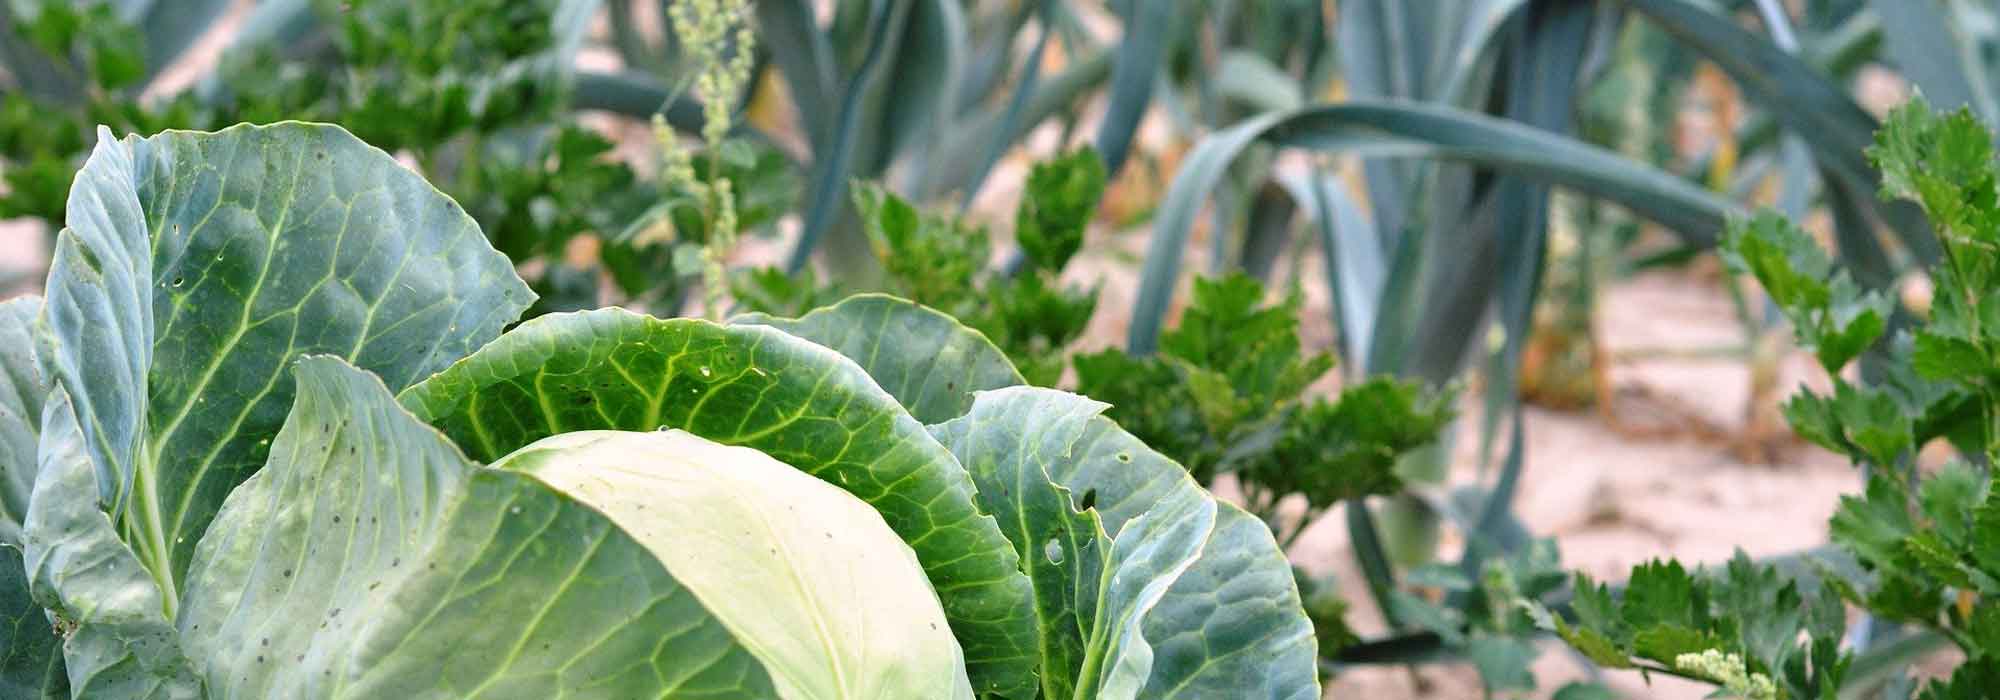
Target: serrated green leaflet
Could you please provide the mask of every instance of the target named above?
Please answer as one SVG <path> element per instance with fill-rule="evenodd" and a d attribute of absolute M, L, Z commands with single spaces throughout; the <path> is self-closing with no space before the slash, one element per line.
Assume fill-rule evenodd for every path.
<path fill-rule="evenodd" d="M 749 448 L 723 446 L 681 431 L 580 431 L 545 438 L 509 456 L 493 467 L 521 471 L 604 513 L 649 550 L 765 666 L 782 698 L 927 698 L 972 700 L 962 654 L 916 558 L 874 509 L 844 491 Z"/>
<path fill-rule="evenodd" d="M 1035 631 L 1030 587 L 1007 540 L 975 504 L 972 482 L 957 461 L 859 367 L 835 352 L 768 327 L 719 325 L 692 319 L 660 320 L 617 309 L 544 316 L 524 324 L 444 372 L 403 392 L 399 400 L 421 418 L 437 426 L 477 459 L 489 462 L 549 435 L 582 430 L 650 430 L 675 427 L 719 443 L 751 447 L 850 492 L 871 505 L 915 551 L 965 652 L 968 674 L 979 693 L 1016 697 L 1033 689 Z"/>
<path fill-rule="evenodd" d="M 9 545 L 0 545 L 0 696 L 25 700 L 54 700 L 70 698 L 60 647 L 61 639 L 54 630 L 44 610 L 28 596 L 28 583 L 20 549 Z"/>
<path fill-rule="evenodd" d="M 972 406 L 974 392 L 1022 384 L 1024 380 L 993 343 L 948 315 L 892 296 L 863 293 L 831 306 L 817 309 L 796 319 L 781 319 L 762 314 L 747 315 L 731 321 L 736 324 L 767 325 L 824 346 L 852 359 L 921 423 L 940 423 L 962 415 Z"/>
<path fill-rule="evenodd" d="M 41 310 L 42 303 L 39 297 L 22 297 L 0 302 L 0 544 L 19 544 L 20 526 L 26 512 L 36 470 L 36 450 L 41 410 L 48 389 L 33 356 L 34 341 L 32 331 L 34 320 Z"/>
<path fill-rule="evenodd" d="M 310 352 L 343 356 L 399 388 L 436 371 L 490 339 L 531 301 L 532 295 L 456 204 L 388 156 L 334 126 L 285 123 L 265 127 L 239 126 L 215 133 L 168 132 L 151 138 L 114 140 L 106 130 L 77 178 L 47 284 L 46 320 L 53 346 L 44 360 L 54 381 L 72 395 L 99 484 L 118 531 L 162 585 L 170 616 L 195 543 L 230 489 L 259 468 L 291 398 L 290 360 Z"/>
<path fill-rule="evenodd" d="M 1266 527 L 1251 516 L 1204 493 L 1182 468 L 1151 450 L 1099 414 L 1106 405 L 1065 392 L 1021 387 L 981 393 L 968 416 L 932 428 L 973 472 L 988 510 L 997 514 L 1036 584 L 1042 612 L 1045 688 L 1059 669 L 1076 674 L 1074 698 L 1319 697 L 1314 640 L 1289 567 Z M 1050 585 L 1070 586 L 1072 590 L 1048 591 Z"/>
<path fill-rule="evenodd" d="M 198 550 L 179 624 L 180 638 L 215 698 L 764 698 L 776 694 L 763 668 L 643 546 L 598 512 L 521 473 L 479 468 L 444 437 L 403 410 L 378 379 L 335 358 L 313 357 L 297 363 L 298 396 L 289 420 L 273 442 L 271 464 L 231 494 Z"/>
<path fill-rule="evenodd" d="M 185 659 L 158 586 L 133 551 L 119 538 L 112 521 L 96 502 L 97 477 L 78 418 L 64 389 L 56 388 L 47 400 L 39 449 L 39 476 L 23 529 L 23 550 L 33 598 L 67 628 L 63 651 L 69 684 L 77 698 L 172 700 L 202 698 L 202 684 Z"/>

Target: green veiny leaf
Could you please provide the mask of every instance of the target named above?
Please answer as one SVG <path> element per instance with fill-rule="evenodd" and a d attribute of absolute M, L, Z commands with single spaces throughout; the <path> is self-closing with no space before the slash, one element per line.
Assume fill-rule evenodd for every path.
<path fill-rule="evenodd" d="M 39 297 L 25 296 L 0 302 L 0 545 L 19 545 L 21 523 L 26 513 L 37 467 L 36 446 L 39 438 L 42 407 L 48 388 L 34 357 L 33 325 L 43 306 Z"/>
<path fill-rule="evenodd" d="M 198 549 L 178 632 L 214 698 L 555 697 L 775 697 L 764 668 L 645 547 L 599 512 L 522 473 L 479 468 L 448 440 L 399 407 L 380 380 L 336 358 L 310 357 L 297 363 L 297 403 L 274 441 L 271 464 L 233 492 Z"/>
<path fill-rule="evenodd" d="M 23 700 L 65 700 L 71 697 L 61 651 L 61 638 L 55 631 L 43 608 L 31 599 L 21 551 L 16 546 L 0 544 L 0 695 Z"/>
<path fill-rule="evenodd" d="M 973 699 L 960 650 L 914 554 L 871 507 L 840 489 L 748 448 L 722 446 L 684 432 L 581 431 L 548 437 L 508 456 L 493 468 L 519 470 L 602 512 L 655 556 L 769 671 L 781 698 L 917 697 Z"/>
<path fill-rule="evenodd" d="M 270 126 L 240 126 L 214 133 L 175 132 L 118 141 L 102 130 L 95 152 L 79 173 L 48 281 L 45 317 L 53 347 L 44 359 L 52 379 L 72 396 L 104 499 L 119 532 L 163 586 L 169 612 L 196 540 L 229 490 L 260 467 L 293 392 L 286 366 L 303 353 L 341 354 L 399 387 L 436 371 L 490 339 L 532 300 L 531 294 L 458 206 L 390 157 L 333 126 L 284 123 Z"/>
<path fill-rule="evenodd" d="M 1261 697 L 1310 700 L 1321 695 L 1313 670 L 1314 628 L 1302 613 L 1295 579 L 1284 569 L 1286 561 L 1266 524 L 1231 504 L 1218 502 L 1216 526 L 1200 558 L 1175 583 L 1146 622 L 1146 638 L 1154 643 L 1153 672 L 1141 697 L 1197 699 L 1247 693 Z M 1240 663 L 1244 659 L 1257 659 L 1259 663 Z"/>
<path fill-rule="evenodd" d="M 1536 181 L 1564 186 L 1621 203 L 1640 215 L 1662 223 L 1693 243 L 1712 242 L 1736 206 L 1677 178 L 1581 142 L 1525 126 L 1446 107 L 1388 102 L 1350 102 L 1258 115 L 1208 137 L 1188 155 L 1163 201 L 1142 273 L 1127 344 L 1130 352 L 1151 353 L 1164 322 L 1194 219 L 1226 171 L 1253 142 L 1267 142 L 1282 147 L 1461 160 Z"/>
<path fill-rule="evenodd" d="M 1074 458 L 1073 445 L 1104 405 L 1055 391 L 1004 390 L 981 395 L 967 415 L 931 429 L 972 474 L 984 510 L 994 514 L 1020 557 L 1021 568 L 1034 584 L 1041 635 L 1042 697 L 1134 697 L 1151 666 L 1152 652 L 1140 624 L 1174 580 L 1192 563 L 1214 522 L 1215 504 L 1194 491 L 1178 491 L 1158 505 L 1160 517 L 1145 521 L 1146 529 L 1114 542 L 1104 529 L 1096 510 L 1077 508 L 1070 493 L 1050 480 L 1047 463 Z"/>
<path fill-rule="evenodd" d="M 830 350 L 768 327 L 722 326 L 691 319 L 659 320 L 617 309 L 545 316 L 523 324 L 459 363 L 403 393 L 399 399 L 420 418 L 439 427 L 476 459 L 492 461 L 545 436 L 578 430 L 679 428 L 716 442 L 752 447 L 849 491 L 879 509 L 890 526 L 911 543 L 944 604 L 976 690 L 1011 697 L 1032 687 L 1035 633 L 1030 588 L 1013 551 L 992 520 L 977 509 L 972 483 L 956 460 L 858 366 Z"/>
<path fill-rule="evenodd" d="M 1314 644 L 1290 569 L 1263 523 L 1205 494 L 1180 468 L 1098 415 L 1106 405 L 1075 395 L 1046 389 L 1010 388 L 980 394 L 968 416 L 932 428 L 973 473 L 983 503 L 999 516 L 1037 587 L 1045 652 L 1056 649 L 1044 671 L 1044 688 L 1078 697 L 1202 698 L 1223 694 L 1250 697 L 1317 698 Z M 1082 673 L 1073 689 L 1050 677 L 1053 668 L 1073 669 L 1080 660 Z M 1254 662 L 1221 662 L 1226 657 Z"/>
<path fill-rule="evenodd" d="M 1025 383 L 1004 355 L 980 333 L 937 311 L 887 295 L 866 294 L 850 297 L 833 306 L 817 309 L 796 319 L 779 319 L 758 313 L 732 319 L 731 324 L 770 326 L 826 347 L 852 359 L 921 423 L 939 423 L 964 415 L 973 404 L 975 393 Z"/>
<path fill-rule="evenodd" d="M 93 498 L 99 482 L 84 432 L 64 388 L 54 388 L 45 407 L 39 453 L 39 476 L 23 531 L 23 552 L 33 598 L 65 628 L 64 656 L 68 682 L 75 696 L 172 700 L 204 698 L 202 681 L 184 656 L 159 585 L 116 531 L 112 520 Z"/>

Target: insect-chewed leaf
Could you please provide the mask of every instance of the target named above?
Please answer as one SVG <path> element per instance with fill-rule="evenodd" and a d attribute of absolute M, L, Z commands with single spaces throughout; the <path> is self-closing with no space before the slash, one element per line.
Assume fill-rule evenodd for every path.
<path fill-rule="evenodd" d="M 1183 470 L 1099 415 L 1105 404 L 1054 390 L 1018 387 L 980 393 L 967 416 L 932 428 L 974 475 L 983 505 L 998 514 L 1036 588 L 1045 649 L 1044 687 L 1054 694 L 1077 692 L 1103 698 L 1318 697 L 1314 641 L 1290 568 L 1267 528 L 1251 516 L 1208 495 Z M 1256 660 L 1245 663 L 1215 663 L 1224 657 Z"/>
<path fill-rule="evenodd" d="M 97 478 L 77 415 L 65 390 L 53 389 L 45 407 L 38 451 L 39 475 L 24 524 L 22 546 L 30 589 L 36 602 L 69 629 L 63 644 L 64 665 L 74 696 L 172 700 L 202 698 L 202 682 L 187 661 L 167 613 L 168 603 L 143 564 L 116 532 L 113 522 L 95 500 Z"/>

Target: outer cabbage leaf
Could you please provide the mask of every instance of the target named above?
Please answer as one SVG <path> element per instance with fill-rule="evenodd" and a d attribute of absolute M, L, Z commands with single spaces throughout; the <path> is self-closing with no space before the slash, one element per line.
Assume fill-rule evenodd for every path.
<path fill-rule="evenodd" d="M 33 324 L 42 307 L 40 297 L 24 296 L 0 302 L 0 544 L 19 544 L 21 522 L 25 515 L 37 468 L 36 448 L 42 407 L 48 388 L 35 362 Z M 0 595 L 6 595 L 4 584 L 0 584 Z"/>
<path fill-rule="evenodd" d="M 692 319 L 659 320 L 618 309 L 548 315 L 529 321 L 442 373 L 406 390 L 399 398 L 414 414 L 438 427 L 476 458 L 492 461 L 541 438 L 570 431 L 681 429 L 715 442 L 751 447 L 841 488 L 870 504 L 916 552 L 963 650 L 974 689 L 983 694 L 1016 697 L 1033 694 L 1036 657 L 1032 592 L 1010 543 L 976 504 L 972 481 L 948 451 L 855 364 L 835 352 L 768 327 L 723 326 Z"/>
<path fill-rule="evenodd" d="M 973 698 L 961 651 L 916 558 L 873 508 L 838 488 L 748 448 L 723 446 L 679 430 L 660 432 L 582 431 L 548 437 L 512 454 L 493 467 L 520 470 L 601 511 L 653 553 L 765 665 L 782 698 Z"/>
<path fill-rule="evenodd" d="M 400 408 L 380 380 L 336 358 L 314 357 L 298 362 L 296 404 L 272 448 L 272 462 L 231 494 L 199 548 L 178 626 L 181 640 L 215 698 L 769 698 L 776 694 L 763 667 L 644 546 L 596 510 L 520 473 L 478 467 L 444 437 Z"/>
<path fill-rule="evenodd" d="M 1020 387 L 980 393 L 967 416 L 932 428 L 975 475 L 983 502 L 1022 552 L 1023 567 L 1035 582 L 1046 658 L 1044 686 L 1055 696 L 1099 698 L 1318 698 L 1316 645 L 1287 561 L 1263 523 L 1204 492 L 1180 466 L 1152 451 L 1101 415 L 1105 404 L 1060 391 Z M 1076 678 L 1074 689 L 1060 686 L 1059 673 Z"/>
<path fill-rule="evenodd" d="M 28 700 L 65 700 L 71 697 L 60 647 L 61 639 L 54 630 L 43 608 L 29 597 L 29 588 L 21 551 L 13 546 L 0 544 L 0 697 Z"/>
<path fill-rule="evenodd" d="M 51 392 L 44 411 L 39 449 L 39 474 L 23 530 L 23 547 L 32 596 L 66 629 L 63 647 L 68 684 L 78 698 L 161 700 L 203 697 L 202 685 L 184 658 L 158 586 L 130 548 L 119 537 L 112 522 L 94 500 L 97 478 L 77 415 L 65 390 L 58 388 Z"/>
<path fill-rule="evenodd" d="M 764 314 L 751 314 L 732 320 L 734 324 L 768 325 L 835 350 L 860 364 L 881 387 L 902 403 L 917 420 L 926 424 L 940 423 L 961 416 L 972 406 L 974 392 L 1026 383 L 1003 353 L 979 333 L 946 314 L 890 295 L 860 294 L 794 319 L 775 318 Z"/>
<path fill-rule="evenodd" d="M 486 342 L 528 305 L 533 296 L 459 206 L 387 155 L 333 126 L 283 123 L 270 126 L 239 125 L 216 133 L 173 132 L 116 141 L 106 129 L 74 184 L 48 280 L 45 318 L 52 347 L 42 358 L 49 375 L 72 396 L 100 490 L 117 530 L 163 586 L 169 615 L 196 542 L 231 489 L 261 467 L 293 393 L 288 365 L 304 353 L 344 356 L 399 388 L 434 372 Z"/>

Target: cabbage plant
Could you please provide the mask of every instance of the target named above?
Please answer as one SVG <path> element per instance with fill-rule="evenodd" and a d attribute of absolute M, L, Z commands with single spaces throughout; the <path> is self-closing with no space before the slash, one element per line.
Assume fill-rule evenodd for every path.
<path fill-rule="evenodd" d="M 102 698 L 1319 698 L 1312 631 L 1284 556 L 1263 523 L 1201 489 L 1185 471 L 1103 417 L 1104 403 L 1030 386 L 989 341 L 946 315 L 889 296 L 859 296 L 793 320 L 751 315 L 727 324 L 651 317 L 617 308 L 542 316 L 505 331 L 535 297 L 459 206 L 380 151 L 333 126 L 293 123 L 114 139 L 107 131 L 75 180 L 44 298 L 0 305 L 0 696 Z"/>

